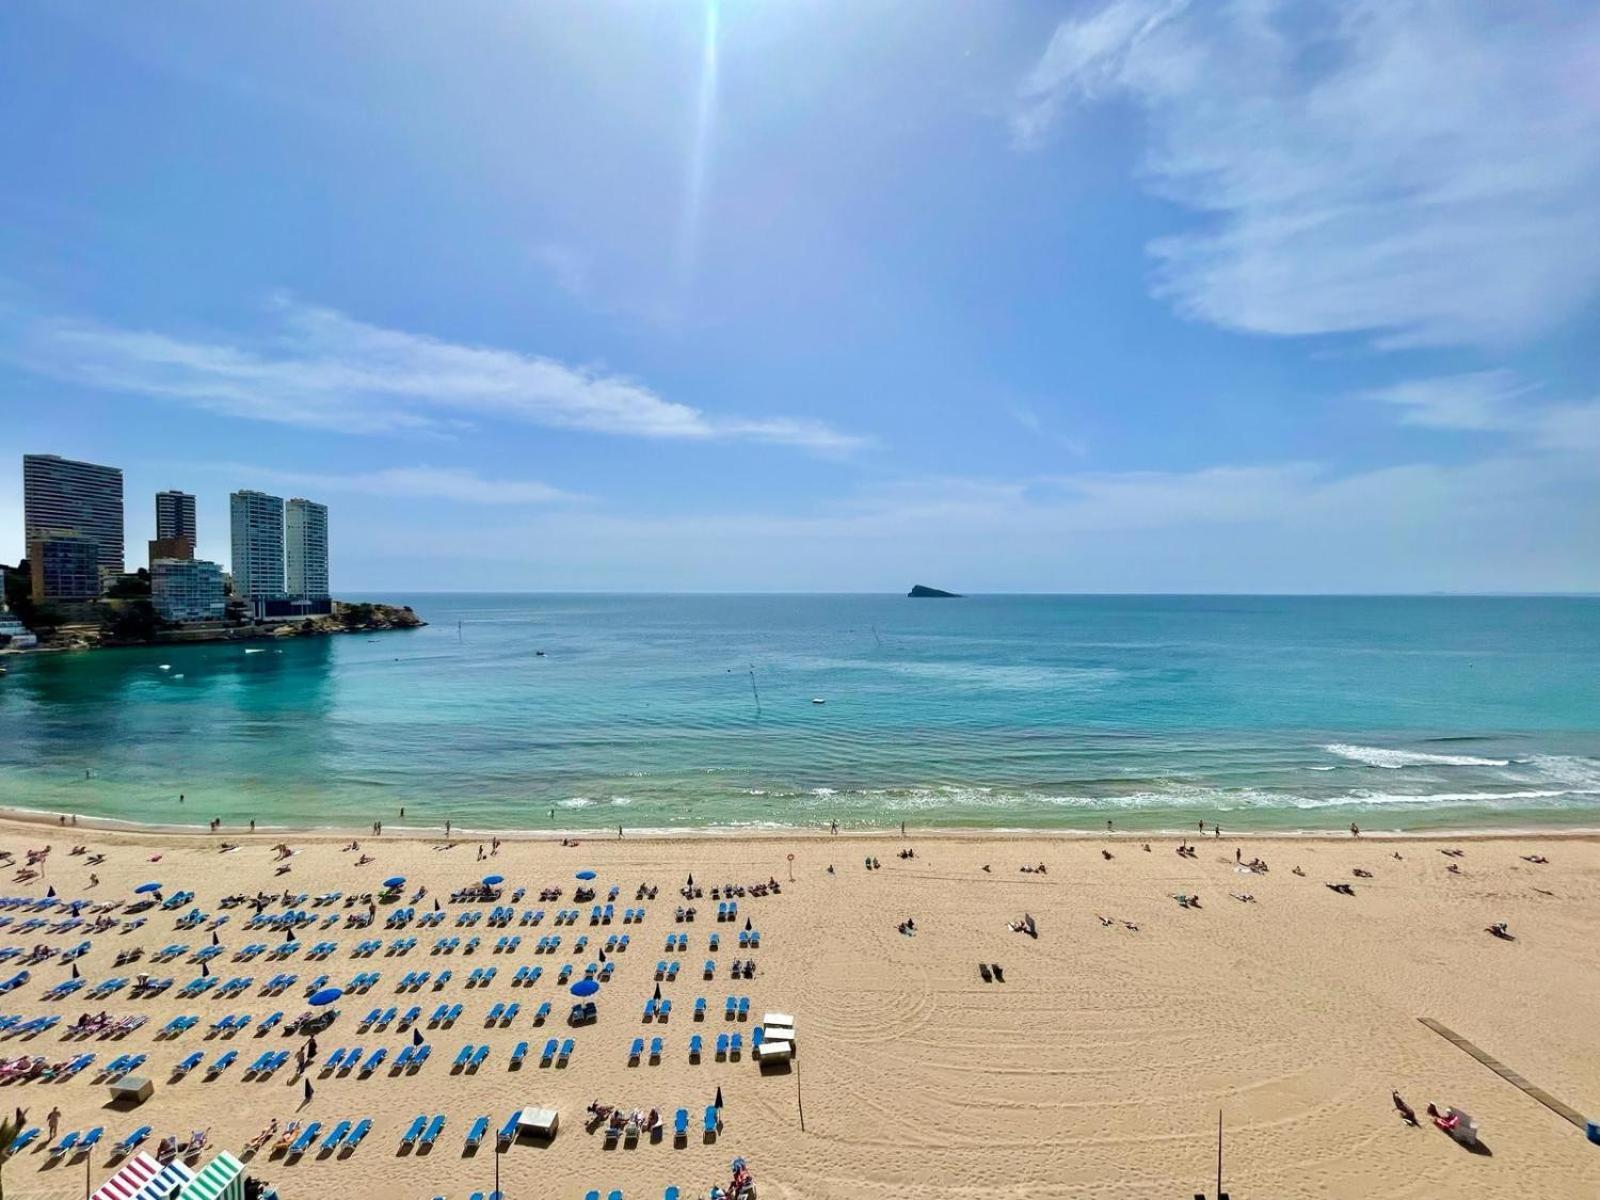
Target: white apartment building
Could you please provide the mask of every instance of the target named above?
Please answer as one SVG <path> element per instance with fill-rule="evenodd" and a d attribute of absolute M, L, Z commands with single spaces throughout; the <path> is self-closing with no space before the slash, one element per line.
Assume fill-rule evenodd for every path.
<path fill-rule="evenodd" d="M 284 549 L 284 502 L 282 498 L 251 490 L 230 493 L 232 566 L 235 595 L 250 600 L 278 599 L 285 595 Z"/>
<path fill-rule="evenodd" d="M 219 621 L 224 620 L 226 604 L 220 564 L 203 560 L 185 559 L 157 559 L 151 565 L 152 604 L 161 619 L 174 622 Z"/>
<path fill-rule="evenodd" d="M 287 593 L 294 598 L 321 599 L 329 596 L 328 510 L 325 505 L 294 497 L 288 501 L 285 511 L 285 553 L 287 572 Z"/>

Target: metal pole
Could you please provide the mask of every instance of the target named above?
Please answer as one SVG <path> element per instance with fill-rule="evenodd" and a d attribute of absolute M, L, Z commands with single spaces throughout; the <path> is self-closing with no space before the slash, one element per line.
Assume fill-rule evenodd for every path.
<path fill-rule="evenodd" d="M 1217 1200 L 1221 1200 L 1223 1194 L 1222 1189 L 1223 1132 L 1222 1119 L 1222 1112 L 1219 1108 L 1218 1123 L 1217 1168 L 1217 1184 L 1216 1188 Z"/>
<path fill-rule="evenodd" d="M 494 1162 L 494 1186 L 495 1200 L 500 1200 L 500 1159 L 501 1151 L 498 1136 L 495 1147 Z"/>
<path fill-rule="evenodd" d="M 805 1133 L 805 1127 L 803 1105 L 803 1098 L 801 1090 L 800 1067 L 798 1058 L 791 1058 L 794 1068 L 797 1090 L 797 1103 L 801 1131 Z"/>

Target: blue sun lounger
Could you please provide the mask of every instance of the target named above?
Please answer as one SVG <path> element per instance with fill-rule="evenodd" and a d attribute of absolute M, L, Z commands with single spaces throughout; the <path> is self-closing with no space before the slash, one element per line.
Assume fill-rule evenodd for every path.
<path fill-rule="evenodd" d="M 187 1074 L 204 1061 L 204 1053 L 197 1051 L 180 1061 L 174 1069 L 174 1074 L 180 1077 Z"/>
<path fill-rule="evenodd" d="M 659 1061 L 662 1055 L 663 1047 L 663 1039 L 660 1037 L 655 1037 L 651 1039 L 649 1050 L 649 1056 L 652 1061 Z"/>
<path fill-rule="evenodd" d="M 563 1041 L 557 1059 L 557 1065 L 565 1065 L 569 1059 L 574 1049 L 575 1045 L 574 1039 L 568 1038 Z"/>
<path fill-rule="evenodd" d="M 76 1153 L 80 1155 L 91 1153 L 103 1138 L 103 1127 L 98 1126 L 89 1130 L 78 1143 Z"/>
<path fill-rule="evenodd" d="M 509 1060 L 509 1069 L 515 1070 L 520 1069 L 529 1049 L 527 1041 L 517 1043 Z"/>
<path fill-rule="evenodd" d="M 431 1147 L 437 1139 L 445 1126 L 446 1119 L 444 1114 L 436 1114 L 420 1138 L 420 1146 Z"/>
<path fill-rule="evenodd" d="M 322 1122 L 314 1121 L 304 1128 L 287 1150 L 287 1155 L 292 1157 L 302 1155 L 308 1150 L 322 1130 Z"/>
<path fill-rule="evenodd" d="M 689 1121 L 688 1109 L 680 1108 L 676 1112 L 674 1118 L 674 1133 L 677 1138 L 683 1138 L 687 1136 Z"/>
<path fill-rule="evenodd" d="M 131 1153 L 141 1145 L 150 1135 L 153 1127 L 146 1125 L 134 1130 L 111 1148 L 111 1153 L 116 1157 L 123 1157 Z"/>
<path fill-rule="evenodd" d="M 512 1112 L 497 1134 L 497 1144 L 502 1147 L 507 1146 L 516 1140 L 519 1129 L 520 1110 Z"/>
<path fill-rule="evenodd" d="M 360 1066 L 358 1074 L 364 1077 L 374 1072 L 385 1060 L 387 1056 L 387 1050 L 383 1047 L 377 1047 Z"/>
<path fill-rule="evenodd" d="M 702 1054 L 703 1044 L 702 1035 L 696 1034 L 690 1038 L 689 1047 L 689 1053 L 691 1061 L 698 1061 Z"/>
<path fill-rule="evenodd" d="M 547 1065 L 553 1061 L 557 1053 L 559 1046 L 558 1039 L 550 1038 L 545 1044 L 541 1052 L 541 1065 Z"/>
<path fill-rule="evenodd" d="M 413 1121 L 402 1136 L 401 1143 L 402 1147 L 409 1147 L 415 1144 L 427 1126 L 428 1120 L 427 1115 L 419 1115 Z"/>
<path fill-rule="evenodd" d="M 480 1146 L 488 1130 L 489 1120 L 488 1116 L 478 1116 L 470 1128 L 465 1140 L 465 1149 L 475 1149 Z"/>
<path fill-rule="evenodd" d="M 476 1048 L 470 1043 L 463 1046 L 456 1057 L 453 1064 L 453 1070 L 459 1070 L 464 1069 L 470 1061 Z"/>
<path fill-rule="evenodd" d="M 49 1158 L 58 1158 L 74 1150 L 77 1146 L 80 1139 L 80 1133 L 76 1131 L 70 1131 L 56 1145 L 49 1150 Z"/>
<path fill-rule="evenodd" d="M 345 1140 L 345 1147 L 347 1151 L 354 1151 L 371 1130 L 373 1122 L 370 1118 L 363 1118 L 350 1133 Z"/>
<path fill-rule="evenodd" d="M 229 1050 L 214 1061 L 207 1070 L 207 1078 L 215 1078 L 228 1069 L 238 1058 L 238 1050 Z"/>
<path fill-rule="evenodd" d="M 353 1124 L 350 1120 L 341 1120 L 323 1141 L 320 1148 L 322 1152 L 327 1153 L 337 1149 L 351 1129 Z"/>
<path fill-rule="evenodd" d="M 726 1057 L 728 1051 L 729 1041 L 729 1036 L 725 1033 L 719 1033 L 717 1036 L 715 1053 L 718 1060 Z"/>
<path fill-rule="evenodd" d="M 42 1130 L 38 1127 L 32 1127 L 18 1134 L 11 1144 L 10 1154 L 14 1156 L 28 1147 L 41 1136 Z"/>
<path fill-rule="evenodd" d="M 719 1112 L 715 1104 L 706 1106 L 704 1117 L 704 1132 L 709 1135 L 715 1134 L 718 1130 L 720 1125 Z"/>
<path fill-rule="evenodd" d="M 628 1062 L 635 1063 L 641 1058 L 644 1048 L 644 1040 L 640 1037 L 636 1037 L 631 1044 L 628 1055 Z"/>
<path fill-rule="evenodd" d="M 533 1020 L 535 1024 L 541 1024 L 550 1016 L 552 1008 L 551 1002 L 545 1001 L 540 1004 L 539 1008 L 535 1012 Z"/>

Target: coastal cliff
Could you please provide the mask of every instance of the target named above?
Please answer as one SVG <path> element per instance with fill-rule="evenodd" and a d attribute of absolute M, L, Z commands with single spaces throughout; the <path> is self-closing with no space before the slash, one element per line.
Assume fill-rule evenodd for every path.
<path fill-rule="evenodd" d="M 908 594 L 908 598 L 961 598 L 960 594 L 920 585 L 915 585 Z"/>

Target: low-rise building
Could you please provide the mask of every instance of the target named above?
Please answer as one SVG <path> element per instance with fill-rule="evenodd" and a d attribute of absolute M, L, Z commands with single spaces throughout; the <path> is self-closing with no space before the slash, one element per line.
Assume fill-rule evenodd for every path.
<path fill-rule="evenodd" d="M 173 622 L 222 621 L 227 610 L 220 565 L 206 560 L 166 558 L 153 561 L 151 565 L 152 605 L 163 620 Z"/>
<path fill-rule="evenodd" d="M 6 605 L 3 598 L 0 598 L 0 646 L 16 649 L 32 648 L 38 644 L 38 637 L 25 627 Z"/>

